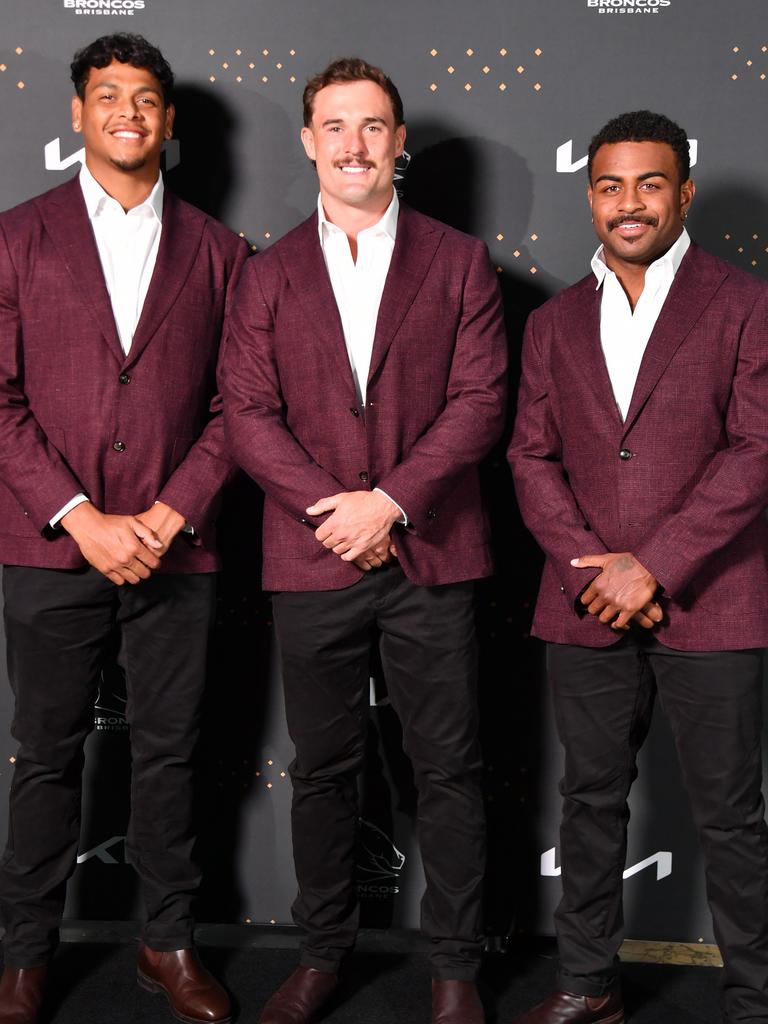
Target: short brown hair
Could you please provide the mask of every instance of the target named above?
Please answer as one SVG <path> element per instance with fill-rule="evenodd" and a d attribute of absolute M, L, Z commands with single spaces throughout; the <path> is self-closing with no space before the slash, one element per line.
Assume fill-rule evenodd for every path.
<path fill-rule="evenodd" d="M 323 71 L 308 81 L 303 94 L 303 118 L 305 127 L 310 127 L 312 122 L 314 99 L 318 92 L 329 85 L 369 80 L 380 86 L 389 97 L 393 111 L 395 126 L 398 127 L 404 123 L 404 116 L 402 100 L 396 87 L 389 77 L 379 68 L 370 64 L 361 58 L 352 57 L 335 60 Z"/>

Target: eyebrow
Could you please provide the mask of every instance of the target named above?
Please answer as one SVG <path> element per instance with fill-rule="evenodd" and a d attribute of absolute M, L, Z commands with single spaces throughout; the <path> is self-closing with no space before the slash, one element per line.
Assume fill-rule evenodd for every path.
<path fill-rule="evenodd" d="M 369 116 L 362 119 L 362 123 L 367 124 L 375 123 L 380 124 L 386 124 L 387 122 L 384 118 L 376 116 Z M 345 119 L 343 118 L 329 118 L 322 122 L 322 127 L 343 123 Z"/>
<path fill-rule="evenodd" d="M 670 180 L 668 175 L 665 172 L 656 170 L 658 171 L 650 171 L 636 177 L 636 181 L 642 181 L 654 177 L 660 177 L 666 180 Z M 603 180 L 621 183 L 625 179 L 619 176 L 605 174 L 600 176 L 595 180 L 595 184 Z"/>
<path fill-rule="evenodd" d="M 93 87 L 94 89 L 107 88 L 114 90 L 118 90 L 122 88 L 119 83 L 105 82 L 101 82 L 94 86 Z M 162 95 L 160 90 L 151 85 L 147 85 L 134 90 L 134 93 L 144 93 L 151 92 L 157 95 Z"/>

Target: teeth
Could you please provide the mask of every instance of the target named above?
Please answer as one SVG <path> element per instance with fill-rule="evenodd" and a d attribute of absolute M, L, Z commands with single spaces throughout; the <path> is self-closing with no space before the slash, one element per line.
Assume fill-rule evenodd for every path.
<path fill-rule="evenodd" d="M 343 173 L 354 174 L 359 174 L 367 172 L 368 168 L 365 167 L 351 166 L 348 165 L 341 168 Z"/>
<path fill-rule="evenodd" d="M 141 138 L 141 134 L 137 132 L 123 131 L 118 131 L 113 133 L 113 137 L 119 138 L 136 139 Z"/>

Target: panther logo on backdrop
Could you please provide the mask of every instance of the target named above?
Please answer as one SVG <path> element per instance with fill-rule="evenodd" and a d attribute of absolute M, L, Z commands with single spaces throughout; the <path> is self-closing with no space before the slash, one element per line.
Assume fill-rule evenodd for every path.
<path fill-rule="evenodd" d="M 121 17 L 132 16 L 137 12 L 143 12 L 146 8 L 146 0 L 62 0 L 64 10 L 71 10 L 78 15 L 109 16 L 117 16 Z"/>
<path fill-rule="evenodd" d="M 374 824 L 361 818 L 359 822 L 358 855 L 357 863 L 358 893 L 361 897 L 372 899 L 386 899 L 400 892 L 398 881 L 406 860 L 405 854 L 399 851 L 390 837 Z"/>

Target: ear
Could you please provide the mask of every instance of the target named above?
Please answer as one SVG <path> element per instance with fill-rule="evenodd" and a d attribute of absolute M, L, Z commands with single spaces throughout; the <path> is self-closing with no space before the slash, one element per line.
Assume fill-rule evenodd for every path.
<path fill-rule="evenodd" d="M 680 194 L 680 211 L 681 219 L 685 220 L 688 214 L 690 206 L 693 200 L 695 192 L 695 186 L 692 180 L 689 179 L 681 185 Z"/>
<path fill-rule="evenodd" d="M 406 126 L 403 124 L 398 127 L 395 132 L 396 152 L 396 156 L 400 156 L 404 151 L 406 136 Z"/>
<path fill-rule="evenodd" d="M 172 138 L 173 132 L 173 127 L 175 115 L 175 108 L 173 104 L 169 104 L 166 109 L 165 116 L 165 126 L 164 135 L 167 140 Z"/>
<path fill-rule="evenodd" d="M 79 97 L 76 95 L 72 97 L 71 106 L 72 128 L 77 133 L 82 132 L 82 112 L 83 104 Z"/>
<path fill-rule="evenodd" d="M 307 157 L 312 161 L 316 161 L 316 151 L 314 135 L 312 129 L 308 127 L 302 127 L 301 132 L 301 140 Z"/>

